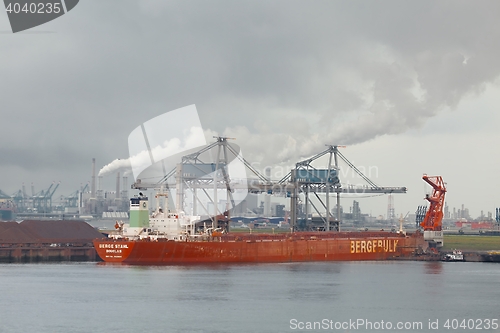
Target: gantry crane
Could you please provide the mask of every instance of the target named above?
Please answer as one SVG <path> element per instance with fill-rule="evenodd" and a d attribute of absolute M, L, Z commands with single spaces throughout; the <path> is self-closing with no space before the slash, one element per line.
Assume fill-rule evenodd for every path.
<path fill-rule="evenodd" d="M 80 202 L 81 193 L 83 193 L 88 189 L 88 185 L 90 184 L 86 183 L 84 187 L 82 187 L 69 195 L 66 199 L 66 203 L 67 207 L 80 207 L 81 203 Z"/>
<path fill-rule="evenodd" d="M 33 197 L 33 207 L 36 208 L 39 213 L 48 213 L 52 212 L 52 197 L 55 192 L 61 183 L 59 181 L 53 189 L 53 187 L 55 183 L 54 181 L 49 187 L 47 190 L 43 190 L 38 193 L 34 196 Z"/>
<path fill-rule="evenodd" d="M 430 185 L 433 189 L 432 195 L 427 194 L 425 199 L 429 202 L 430 206 L 423 220 L 420 224 L 424 231 L 424 240 L 429 241 L 429 247 L 434 248 L 443 247 L 443 236 L 442 227 L 443 211 L 446 189 L 445 184 L 441 176 L 428 176 L 424 174 L 422 179 Z"/>
<path fill-rule="evenodd" d="M 337 149 L 346 146 L 327 145 L 328 149 L 306 160 L 298 162 L 293 170 L 280 180 L 278 184 L 292 184 L 291 189 L 288 186 L 284 189 L 291 192 L 291 224 L 293 227 L 297 226 L 299 191 L 305 194 L 305 216 L 308 216 L 308 204 L 311 204 L 316 211 L 324 221 L 325 230 L 340 230 L 341 211 L 340 200 L 341 193 L 349 194 L 370 193 L 379 193 L 383 194 L 400 193 L 406 193 L 406 187 L 383 187 L 376 184 L 366 176 Z M 338 176 L 339 170 L 339 163 L 338 158 L 345 162 L 348 166 L 368 184 L 367 186 L 352 186 L 347 184 L 343 186 Z M 329 155 L 329 160 L 327 169 L 316 169 L 311 163 L 325 155 Z M 323 218 L 320 212 L 308 198 L 310 192 L 314 194 L 327 213 Z M 330 193 L 336 193 L 336 209 L 337 211 L 335 219 L 331 215 L 329 200 Z M 317 193 L 326 193 L 326 204 L 320 199 Z"/>

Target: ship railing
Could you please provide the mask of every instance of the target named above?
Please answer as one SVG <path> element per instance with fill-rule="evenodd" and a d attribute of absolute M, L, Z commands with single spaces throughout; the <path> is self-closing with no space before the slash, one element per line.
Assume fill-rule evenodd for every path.
<path fill-rule="evenodd" d="M 79 242 L 58 242 L 46 243 L 24 242 L 4 242 L 0 244 L 0 248 L 59 248 L 64 247 L 62 248 L 71 247 L 92 247 L 94 243 L 83 241 Z"/>
<path fill-rule="evenodd" d="M 242 234 L 238 233 L 226 234 L 219 236 L 221 241 L 244 241 L 277 240 L 318 240 L 348 238 L 376 238 L 399 237 L 404 237 L 406 236 L 395 232 L 379 231 L 361 231 L 359 232 L 299 232 L 291 233 L 269 234 Z"/>

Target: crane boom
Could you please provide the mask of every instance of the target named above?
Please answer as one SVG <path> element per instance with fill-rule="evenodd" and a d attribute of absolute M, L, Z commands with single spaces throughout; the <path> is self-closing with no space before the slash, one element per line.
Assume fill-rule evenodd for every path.
<path fill-rule="evenodd" d="M 430 244 L 440 248 L 443 244 L 442 224 L 444 203 L 446 189 L 445 184 L 441 176 L 429 176 L 425 175 L 421 178 L 430 185 L 433 189 L 432 195 L 426 195 L 426 199 L 430 205 L 424 218 L 420 225 L 424 230 L 424 239 L 435 244 Z"/>

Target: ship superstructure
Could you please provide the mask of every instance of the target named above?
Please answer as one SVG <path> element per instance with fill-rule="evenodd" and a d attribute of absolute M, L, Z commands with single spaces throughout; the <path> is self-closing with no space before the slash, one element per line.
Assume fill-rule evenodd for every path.
<path fill-rule="evenodd" d="M 130 199 L 130 213 L 129 224 L 121 223 L 117 221 L 115 225 L 117 231 L 109 236 L 113 239 L 120 240 L 150 240 L 155 241 L 160 240 L 183 241 L 192 238 L 199 237 L 204 230 L 196 227 L 196 223 L 200 221 L 200 216 L 188 216 L 182 211 L 171 211 L 168 207 L 168 193 L 160 192 L 156 194 L 157 203 L 156 208 L 151 215 L 148 198 L 141 193 Z"/>

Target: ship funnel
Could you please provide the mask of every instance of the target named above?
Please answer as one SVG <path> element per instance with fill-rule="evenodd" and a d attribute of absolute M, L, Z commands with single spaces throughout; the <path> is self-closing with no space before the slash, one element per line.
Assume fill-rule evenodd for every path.
<path fill-rule="evenodd" d="M 149 227 L 149 211 L 148 198 L 140 193 L 139 197 L 135 197 L 130 199 L 130 213 L 129 224 L 131 228 L 136 227 L 142 228 Z"/>

